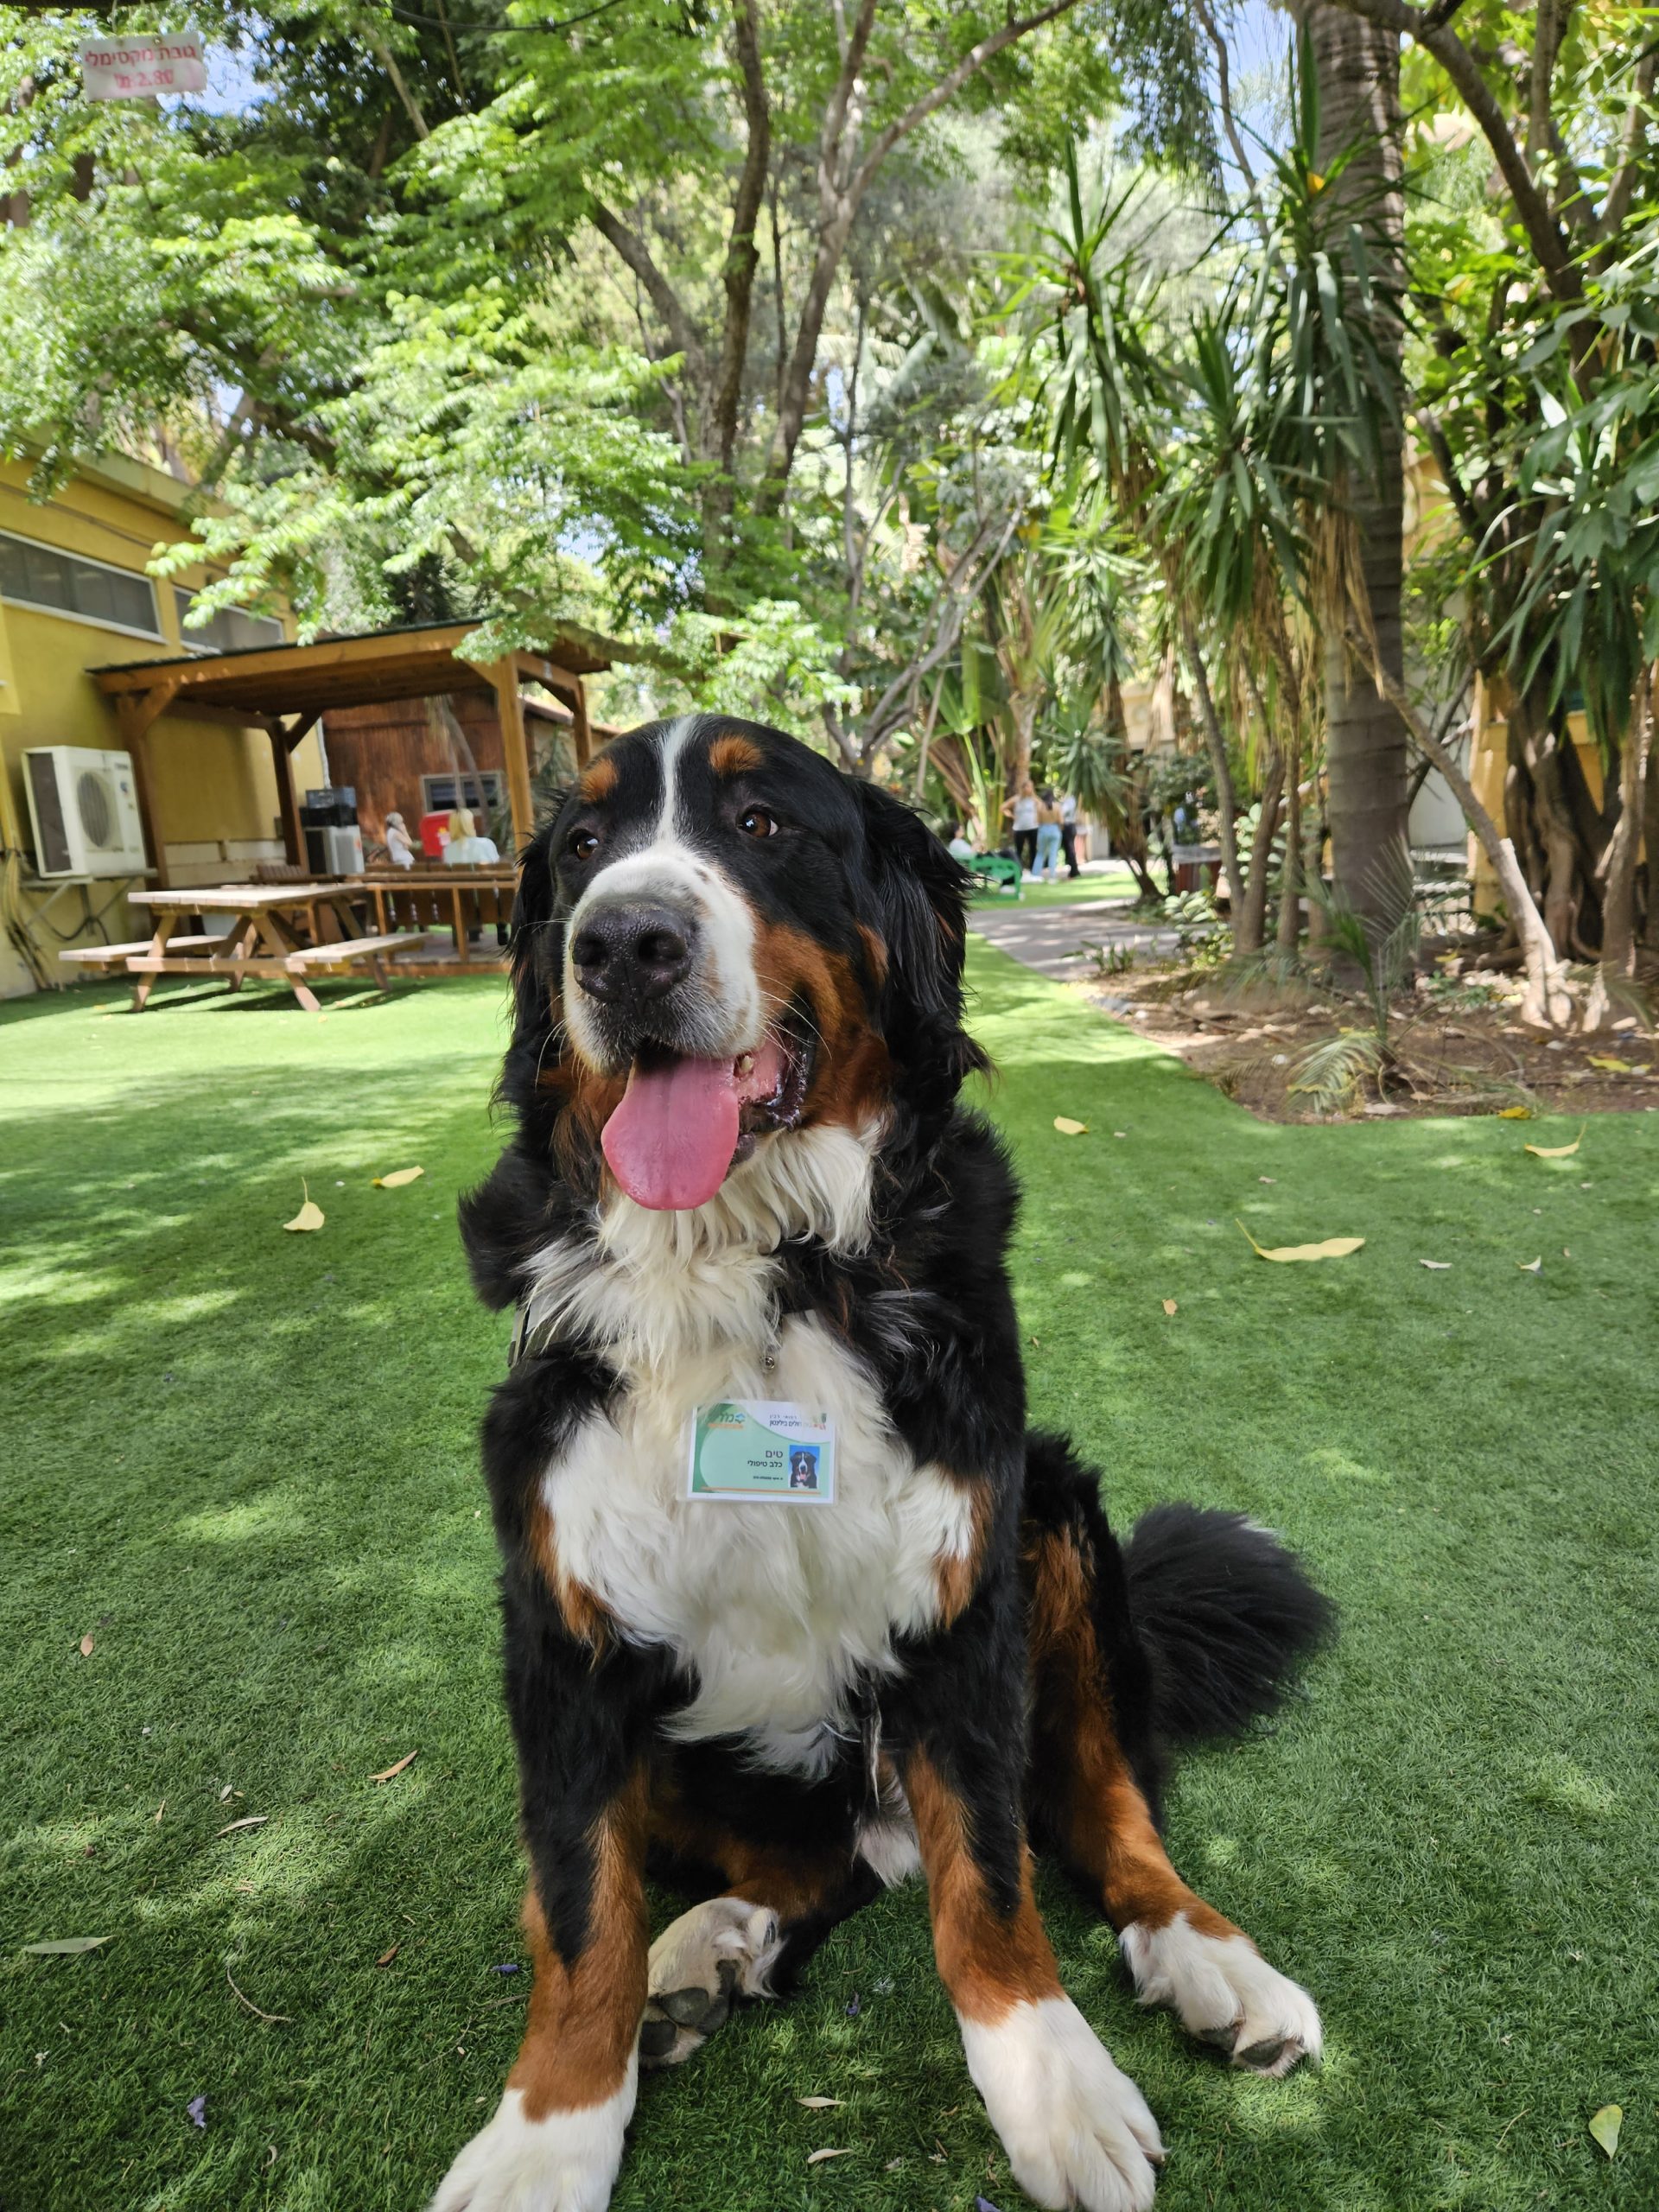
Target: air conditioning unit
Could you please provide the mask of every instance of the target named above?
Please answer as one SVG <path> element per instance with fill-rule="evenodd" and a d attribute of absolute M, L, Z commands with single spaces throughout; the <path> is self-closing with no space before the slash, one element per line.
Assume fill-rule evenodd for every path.
<path fill-rule="evenodd" d="M 130 756 L 124 752 L 60 746 L 25 749 L 23 759 L 38 875 L 43 878 L 116 877 L 143 874 L 147 862 Z"/>

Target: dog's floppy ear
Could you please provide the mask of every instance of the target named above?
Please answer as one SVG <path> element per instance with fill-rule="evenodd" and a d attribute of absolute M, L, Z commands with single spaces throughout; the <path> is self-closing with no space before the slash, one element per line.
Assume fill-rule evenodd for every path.
<path fill-rule="evenodd" d="M 509 956 L 515 1013 L 514 1032 L 503 1076 L 503 1092 L 512 1099 L 515 1073 L 528 1061 L 531 1081 L 553 1024 L 549 990 L 563 952 L 555 920 L 556 898 L 550 855 L 551 823 L 535 836 L 522 857 L 513 911 Z"/>
<path fill-rule="evenodd" d="M 886 946 L 886 973 L 881 998 L 882 1027 L 889 1053 L 906 1077 L 906 1094 L 924 1112 L 947 1109 L 969 1073 L 988 1067 L 988 1059 L 961 1025 L 968 876 L 947 849 L 909 806 L 871 782 L 848 779 L 863 817 L 868 881 L 876 906 L 875 925 Z"/>

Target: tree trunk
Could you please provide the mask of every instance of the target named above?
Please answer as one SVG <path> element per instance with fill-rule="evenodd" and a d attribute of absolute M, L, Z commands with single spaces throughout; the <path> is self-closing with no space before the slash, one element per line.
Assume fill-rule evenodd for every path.
<path fill-rule="evenodd" d="M 1285 780 L 1285 764 L 1283 753 L 1275 747 L 1271 757 L 1262 792 L 1256 833 L 1252 844 L 1243 902 L 1234 927 L 1234 951 L 1238 954 L 1254 954 L 1262 950 L 1265 938 L 1272 846 L 1277 825 Z"/>
<path fill-rule="evenodd" d="M 1628 976 L 1633 969 L 1636 938 L 1635 891 L 1637 854 L 1645 812 L 1646 787 L 1649 782 L 1652 709 L 1651 669 L 1644 668 L 1639 676 L 1631 725 L 1621 747 L 1619 787 L 1620 806 L 1609 843 L 1600 970 L 1605 986 Z"/>
<path fill-rule="evenodd" d="M 1300 787 L 1300 730 L 1293 721 L 1290 732 L 1290 747 L 1287 777 L 1287 824 L 1285 858 L 1281 880 L 1276 942 L 1281 951 L 1294 957 L 1298 946 L 1300 927 L 1302 819 Z"/>
<path fill-rule="evenodd" d="M 1649 755 L 1645 782 L 1643 823 L 1645 899 L 1645 920 L 1642 940 L 1650 964 L 1659 969 L 1659 771 L 1653 763 L 1650 720 Z M 1654 678 L 1654 670 L 1649 670 L 1649 715 L 1651 719 Z"/>
<path fill-rule="evenodd" d="M 1371 341 L 1397 396 L 1395 413 L 1378 407 L 1375 428 L 1380 465 L 1375 484 L 1354 483 L 1351 499 L 1381 664 L 1397 683 L 1403 676 L 1401 615 L 1403 525 L 1403 471 L 1399 409 L 1402 332 L 1398 309 L 1405 283 L 1399 34 L 1358 18 L 1327 0 L 1308 0 L 1302 13 L 1312 46 L 1320 99 L 1319 168 L 1328 172 L 1351 147 L 1355 150 L 1333 189 L 1365 238 L 1376 303 L 1370 323 Z M 1332 625 L 1324 642 L 1328 803 L 1334 893 L 1378 941 L 1398 921 L 1410 878 L 1407 732 L 1397 711 L 1348 649 L 1340 625 Z"/>
<path fill-rule="evenodd" d="M 1192 672 L 1207 747 L 1216 783 L 1223 868 L 1236 927 L 1243 906 L 1243 885 L 1236 845 L 1236 805 L 1224 736 L 1220 726 L 1193 623 L 1183 609 L 1181 621 L 1183 646 Z"/>

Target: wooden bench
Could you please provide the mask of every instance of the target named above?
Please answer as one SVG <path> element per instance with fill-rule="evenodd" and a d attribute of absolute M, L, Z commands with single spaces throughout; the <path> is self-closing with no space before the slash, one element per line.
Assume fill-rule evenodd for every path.
<path fill-rule="evenodd" d="M 359 961 L 367 961 L 376 979 L 384 987 L 388 980 L 382 955 L 408 943 L 407 938 L 393 933 L 358 937 L 322 943 L 288 953 L 283 964 L 290 974 L 302 976 L 313 970 L 336 967 L 347 971 Z"/>
<path fill-rule="evenodd" d="M 151 942 L 150 938 L 124 944 L 60 949 L 57 957 L 63 962 L 90 969 L 107 969 L 111 972 L 125 973 L 129 959 L 149 953 Z M 169 942 L 170 947 L 185 951 L 201 951 L 225 942 L 223 938 L 212 935 L 175 937 Z"/>

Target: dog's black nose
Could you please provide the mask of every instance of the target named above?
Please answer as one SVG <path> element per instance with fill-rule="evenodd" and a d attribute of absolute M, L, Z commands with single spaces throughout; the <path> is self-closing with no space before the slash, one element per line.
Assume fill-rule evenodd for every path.
<path fill-rule="evenodd" d="M 585 992 L 604 1002 L 629 999 L 647 1000 L 663 997 L 686 977 L 691 965 L 693 930 L 688 918 L 663 904 L 619 904 L 595 908 L 573 939 L 571 956 L 577 982 Z"/>

